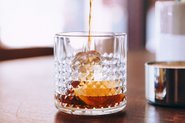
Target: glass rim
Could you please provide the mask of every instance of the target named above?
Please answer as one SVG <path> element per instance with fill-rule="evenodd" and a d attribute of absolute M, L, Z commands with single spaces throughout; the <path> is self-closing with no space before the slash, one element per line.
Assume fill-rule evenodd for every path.
<path fill-rule="evenodd" d="M 117 37 L 124 36 L 124 37 L 128 35 L 126 33 L 118 32 L 91 32 L 91 37 Z M 57 37 L 89 37 L 89 33 L 87 32 L 80 31 L 78 32 L 61 32 L 56 34 Z"/>

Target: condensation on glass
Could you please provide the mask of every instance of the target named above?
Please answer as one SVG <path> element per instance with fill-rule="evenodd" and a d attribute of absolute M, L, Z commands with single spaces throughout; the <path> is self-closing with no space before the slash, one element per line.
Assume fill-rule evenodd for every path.
<path fill-rule="evenodd" d="M 126 94 L 127 89 L 126 85 L 127 81 L 126 77 L 127 73 L 127 47 L 126 34 L 120 33 L 92 33 L 91 38 L 91 44 L 89 48 L 86 47 L 88 42 L 88 33 L 82 32 L 75 32 L 71 33 L 60 33 L 55 36 L 54 54 L 55 60 L 56 78 L 55 99 L 55 104 L 58 109 L 66 113 L 74 114 L 79 115 L 98 115 L 109 114 L 121 111 L 125 108 L 127 99 Z"/>

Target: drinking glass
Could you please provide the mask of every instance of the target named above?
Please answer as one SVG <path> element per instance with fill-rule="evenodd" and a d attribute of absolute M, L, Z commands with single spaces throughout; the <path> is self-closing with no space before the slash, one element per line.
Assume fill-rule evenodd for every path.
<path fill-rule="evenodd" d="M 56 107 L 63 112 L 71 114 L 80 115 L 100 115 L 109 114 L 121 111 L 125 109 L 127 100 L 126 94 L 127 88 L 126 84 L 127 82 L 127 38 L 126 34 L 122 33 L 92 33 L 90 38 L 88 32 L 70 32 L 68 33 L 62 33 L 56 34 L 55 38 L 54 49 L 54 53 L 56 74 L 55 103 Z"/>

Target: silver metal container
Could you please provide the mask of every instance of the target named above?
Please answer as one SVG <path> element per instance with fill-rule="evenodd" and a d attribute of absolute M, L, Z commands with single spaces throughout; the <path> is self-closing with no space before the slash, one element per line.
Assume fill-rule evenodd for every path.
<path fill-rule="evenodd" d="M 151 103 L 160 105 L 171 106 L 181 106 L 185 107 L 185 62 L 150 62 L 145 64 L 145 89 L 146 99 Z"/>

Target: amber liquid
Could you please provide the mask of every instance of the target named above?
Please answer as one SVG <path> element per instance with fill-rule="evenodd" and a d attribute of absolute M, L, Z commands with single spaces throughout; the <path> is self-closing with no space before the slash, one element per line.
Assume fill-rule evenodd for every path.
<path fill-rule="evenodd" d="M 93 0 L 90 0 L 90 4 L 89 17 L 89 26 L 88 39 L 88 48 L 90 51 L 91 41 L 91 33 L 92 19 L 92 8 Z"/>
<path fill-rule="evenodd" d="M 88 41 L 88 45 L 85 47 L 89 50 L 85 52 L 81 52 L 77 53 L 73 61 L 74 66 L 72 67 L 76 68 L 75 63 L 77 60 L 79 64 L 80 63 L 79 73 L 83 74 L 82 75 L 81 78 L 77 78 L 81 81 L 75 81 L 71 82 L 71 84 L 72 88 L 70 88 L 66 91 L 67 92 L 62 94 L 60 93 L 56 93 L 55 97 L 57 105 L 68 108 L 92 109 L 115 107 L 121 105 L 121 103 L 125 101 L 125 96 L 124 92 L 123 87 L 120 86 L 120 82 L 102 81 L 93 81 L 94 72 L 88 73 L 93 67 L 93 65 L 98 65 L 100 64 L 101 56 L 98 52 L 91 49 L 90 48 L 92 41 L 91 37 L 92 12 L 92 8 L 93 0 L 90 0 L 89 24 Z M 88 75 L 88 76 L 85 75 L 89 74 Z M 85 78 L 83 77 L 86 76 Z"/>
<path fill-rule="evenodd" d="M 119 87 L 114 87 L 115 84 L 112 84 L 115 82 L 100 81 L 102 82 L 84 82 L 74 81 L 76 82 L 72 82 L 72 84 L 73 88 L 68 90 L 66 94 L 64 95 L 60 94 L 56 94 L 55 96 L 57 103 L 61 105 L 63 107 L 68 107 L 85 109 L 85 108 L 89 109 L 96 108 L 106 108 L 118 106 L 125 98 L 125 96 L 123 93 L 121 88 Z M 111 88 L 108 88 L 109 87 Z"/>

